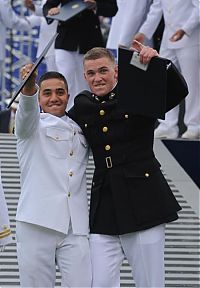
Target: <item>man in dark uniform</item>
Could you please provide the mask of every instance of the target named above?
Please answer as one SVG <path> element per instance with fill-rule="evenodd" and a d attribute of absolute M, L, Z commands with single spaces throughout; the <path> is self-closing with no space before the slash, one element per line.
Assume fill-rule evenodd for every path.
<path fill-rule="evenodd" d="M 55 53 L 56 65 L 59 72 L 65 76 L 69 84 L 69 90 L 70 96 L 68 104 L 68 109 L 72 108 L 74 101 L 74 97 L 81 91 L 88 88 L 83 76 L 83 69 L 82 65 L 83 59 L 83 55 L 89 50 L 94 47 L 99 46 L 104 47 L 104 41 L 100 25 L 99 16 L 112 17 L 116 14 L 118 9 L 116 0 L 83 0 L 91 5 L 91 6 L 67 21 L 60 21 L 57 28 L 58 36 L 55 41 Z M 71 2 L 71 0 L 47 0 L 43 8 L 44 14 L 46 16 L 50 16 L 59 14 L 60 9 L 59 5 L 63 6 Z M 54 21 L 51 19 L 47 18 L 48 23 Z"/>
<path fill-rule="evenodd" d="M 93 270 L 93 287 L 120 287 L 120 267 L 125 256 L 133 269 L 133 275 L 137 287 L 164 287 L 164 251 L 165 223 L 178 219 L 177 212 L 181 209 L 160 169 L 160 165 L 154 155 L 153 146 L 155 118 L 134 113 L 128 113 L 122 110 L 118 104 L 119 99 L 117 82 L 118 76 L 118 68 L 112 55 L 106 48 L 93 48 L 84 55 L 84 74 L 92 92 L 84 91 L 76 97 L 74 107 L 68 112 L 69 116 L 79 124 L 83 131 L 92 150 L 95 164 L 95 170 L 93 179 L 91 195 L 90 214 L 91 249 Z M 145 64 L 149 62 L 151 58 L 159 55 L 154 49 L 135 43 L 136 48 L 140 53 L 140 61 Z M 187 95 L 187 87 L 183 87 L 185 92 L 183 97 Z M 134 87 L 134 80 L 132 86 Z"/>

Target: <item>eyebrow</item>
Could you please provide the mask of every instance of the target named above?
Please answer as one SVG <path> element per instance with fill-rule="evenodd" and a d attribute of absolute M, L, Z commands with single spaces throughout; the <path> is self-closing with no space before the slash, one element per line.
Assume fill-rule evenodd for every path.
<path fill-rule="evenodd" d="M 107 66 L 103 66 L 99 67 L 96 71 L 98 71 L 104 69 L 109 69 L 109 67 Z M 94 72 L 96 70 L 91 69 L 86 71 L 87 73 L 90 72 Z"/>
<path fill-rule="evenodd" d="M 65 89 L 63 88 L 56 88 L 55 91 L 59 92 L 60 91 L 65 91 Z M 44 92 L 50 92 L 54 90 L 54 89 L 49 89 L 47 88 L 42 91 Z"/>

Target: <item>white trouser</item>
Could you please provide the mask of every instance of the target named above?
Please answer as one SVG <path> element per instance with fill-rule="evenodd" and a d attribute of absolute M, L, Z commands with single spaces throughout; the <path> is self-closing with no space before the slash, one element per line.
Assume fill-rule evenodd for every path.
<path fill-rule="evenodd" d="M 77 51 L 68 51 L 60 49 L 55 49 L 56 63 L 57 68 L 60 73 L 64 75 L 68 83 L 69 93 L 70 95 L 67 107 L 67 111 L 68 110 L 72 107 L 74 103 L 74 99 L 77 94 L 83 90 L 88 90 L 89 88 L 84 77 L 83 66 L 83 54 L 79 54 L 79 52 Z"/>
<path fill-rule="evenodd" d="M 56 264 L 57 264 L 61 273 L 61 287 L 91 287 L 91 263 L 88 236 L 73 235 L 71 231 L 66 235 L 59 232 L 36 225 L 17 221 L 16 227 L 17 249 L 17 254 L 19 267 L 20 281 L 20 287 L 55 287 L 56 271 Z"/>
<path fill-rule="evenodd" d="M 137 287 L 164 287 L 164 253 L 165 225 L 163 224 L 150 229 L 118 236 L 114 236 L 95 234 L 90 234 L 90 242 L 93 276 L 93 282 L 92 287 L 120 287 L 120 268 L 123 261 L 126 258 L 131 266 L 134 279 Z"/>
<path fill-rule="evenodd" d="M 160 54 L 162 57 L 170 59 L 177 67 L 181 72 L 185 79 L 188 85 L 189 93 L 185 100 L 185 109 L 184 122 L 188 129 L 196 133 L 196 132 L 200 131 L 200 63 L 199 46 L 191 46 L 191 47 L 179 49 L 167 49 L 161 46 Z M 167 130 L 168 129 L 177 127 L 178 121 L 179 109 L 179 105 L 174 108 L 167 113 L 164 121 L 160 120 L 162 128 Z"/>
<path fill-rule="evenodd" d="M 48 55 L 50 56 L 46 56 L 45 59 L 46 64 L 47 68 L 47 71 L 58 71 L 56 64 L 55 55 Z"/>

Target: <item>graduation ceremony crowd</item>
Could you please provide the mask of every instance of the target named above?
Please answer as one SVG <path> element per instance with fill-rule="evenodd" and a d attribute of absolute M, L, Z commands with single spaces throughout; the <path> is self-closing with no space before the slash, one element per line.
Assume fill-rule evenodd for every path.
<path fill-rule="evenodd" d="M 120 268 L 125 258 L 131 267 L 136 287 L 165 287 L 165 267 L 164 258 L 165 236 L 165 224 L 177 220 L 181 208 L 162 173 L 161 166 L 153 151 L 154 138 L 191 140 L 200 138 L 200 0 L 82 0 L 89 5 L 85 10 L 66 21 L 53 20 L 50 16 L 58 15 L 63 6 L 68 4 L 73 0 L 23 0 L 24 9 L 28 10 L 28 16 L 20 17 L 12 8 L 10 0 L 0 0 L 0 58 L 1 80 L 5 55 L 6 34 L 9 29 L 28 31 L 40 25 L 37 53 L 38 58 L 57 30 L 58 35 L 45 56 L 46 72 L 38 76 L 36 69 L 24 86 L 20 94 L 9 110 L 0 110 L 0 133 L 14 133 L 17 139 L 17 153 L 21 175 L 20 179 L 21 191 L 16 214 L 16 237 L 13 241 L 2 183 L 0 182 L 0 258 L 6 245 L 16 241 L 20 283 L 20 287 L 55 287 L 57 265 L 60 270 L 62 287 L 120 287 Z M 92 182 L 90 203 L 88 208 L 86 173 L 89 155 L 93 156 L 95 168 Z M 25 79 L 33 67 L 31 62 L 20 68 L 21 81 Z M 125 84 L 119 81 L 126 60 L 131 55 L 132 68 L 123 70 Z M 162 91 L 158 97 L 164 100 L 161 106 L 157 105 L 159 101 L 152 97 Z M 145 83 L 156 83 L 151 85 L 145 90 Z M 183 108 L 183 116 L 180 124 L 180 112 Z M 124 57 L 118 64 L 121 52 Z M 153 69 L 153 73 L 149 74 L 147 69 Z"/>

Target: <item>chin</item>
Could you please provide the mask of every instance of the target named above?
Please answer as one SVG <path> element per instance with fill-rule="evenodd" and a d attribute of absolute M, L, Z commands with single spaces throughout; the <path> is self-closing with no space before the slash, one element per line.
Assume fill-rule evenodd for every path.
<path fill-rule="evenodd" d="M 94 94 L 98 96 L 103 96 L 107 94 L 107 91 L 103 89 L 99 89 L 95 91 Z"/>

